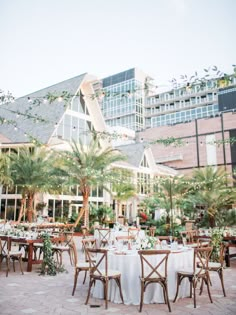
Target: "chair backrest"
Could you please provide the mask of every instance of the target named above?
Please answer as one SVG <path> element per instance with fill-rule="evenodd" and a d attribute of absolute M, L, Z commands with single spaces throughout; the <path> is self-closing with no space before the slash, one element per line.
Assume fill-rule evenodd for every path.
<path fill-rule="evenodd" d="M 99 277 L 100 276 L 104 276 L 106 277 L 108 273 L 108 268 L 107 249 L 100 249 L 102 248 L 97 249 L 91 248 L 87 248 L 87 252 L 89 261 L 90 269 L 90 275 L 95 275 Z M 97 258 L 95 261 L 94 258 L 96 254 Z"/>
<path fill-rule="evenodd" d="M 72 252 L 74 264 L 74 266 L 76 266 L 78 262 L 78 255 L 76 245 L 74 241 L 70 243 L 69 246 Z"/>
<path fill-rule="evenodd" d="M 181 233 L 182 241 L 185 238 L 187 242 L 187 243 L 191 243 L 195 242 L 196 237 L 198 233 L 198 231 L 196 230 L 189 230 L 187 231 L 188 230 L 180 232 Z"/>
<path fill-rule="evenodd" d="M 136 240 L 135 239 L 135 236 L 128 235 L 124 235 L 122 236 L 117 236 L 116 238 L 116 242 L 117 240 L 118 244 L 128 245 L 132 243 L 132 241 Z"/>
<path fill-rule="evenodd" d="M 207 240 L 203 238 L 198 238 L 197 243 L 197 247 L 209 247 L 210 245 L 210 240 L 211 239 Z"/>
<path fill-rule="evenodd" d="M 85 259 L 88 263 L 89 259 L 88 256 L 87 249 L 90 248 L 96 249 L 96 239 L 92 238 L 88 239 L 90 238 L 86 239 L 82 239 L 82 246 L 84 250 L 85 254 Z"/>
<path fill-rule="evenodd" d="M 155 237 L 153 236 L 155 236 L 156 228 L 157 227 L 150 227 L 149 230 L 149 236 Z"/>
<path fill-rule="evenodd" d="M 220 263 L 223 268 L 225 261 L 225 257 L 228 245 L 225 243 L 223 242 L 218 246 L 217 247 L 212 244 L 213 250 L 209 261 L 216 262 Z"/>
<path fill-rule="evenodd" d="M 133 236 L 134 238 L 138 237 L 140 230 L 139 228 L 131 227 L 129 228 L 128 229 L 128 236 Z"/>
<path fill-rule="evenodd" d="M 8 254 L 10 245 L 10 239 L 8 236 L 6 240 L 2 240 L 0 237 L 0 256 L 3 255 L 4 255 Z"/>
<path fill-rule="evenodd" d="M 147 279 L 160 279 L 165 280 L 167 276 L 167 267 L 168 257 L 171 251 L 167 250 L 139 250 L 138 253 L 140 255 L 141 265 L 141 277 Z M 159 257 L 159 259 L 153 259 L 153 256 Z"/>
<path fill-rule="evenodd" d="M 194 268 L 194 273 L 198 276 L 208 271 L 208 266 L 210 258 L 212 251 L 213 248 L 211 247 L 200 247 L 194 249 L 194 260 L 193 264 Z"/>
<path fill-rule="evenodd" d="M 98 233 L 98 239 L 99 245 L 100 247 L 102 243 L 107 243 L 110 237 L 110 229 L 108 228 L 99 228 L 97 229 Z"/>

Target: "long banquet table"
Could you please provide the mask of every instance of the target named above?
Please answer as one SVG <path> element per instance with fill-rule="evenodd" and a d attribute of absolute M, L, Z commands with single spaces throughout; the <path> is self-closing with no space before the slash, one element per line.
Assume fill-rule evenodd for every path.
<path fill-rule="evenodd" d="M 141 289 L 140 282 L 141 267 L 140 258 L 137 251 L 133 250 L 122 253 L 116 253 L 110 249 L 108 257 L 108 265 L 109 269 L 115 269 L 121 271 L 121 283 L 124 300 L 124 303 L 128 305 L 138 305 L 140 302 L 140 293 Z M 168 287 L 169 299 L 173 301 L 176 291 L 177 270 L 183 270 L 190 269 L 193 265 L 193 255 L 194 251 L 190 248 L 186 249 L 172 251 L 168 259 L 168 264 L 167 268 L 168 272 Z M 157 303 L 164 303 L 163 291 L 160 285 L 156 284 L 151 284 L 146 289 L 144 296 L 144 304 Z M 111 281 L 110 280 L 109 285 L 108 299 L 115 303 L 121 303 L 121 301 L 118 288 L 115 282 Z M 103 287 L 101 282 L 97 281 L 93 291 L 93 297 L 98 298 L 103 298 Z M 179 297 L 184 297 L 189 296 L 189 282 L 184 280 L 180 288 Z"/>
<path fill-rule="evenodd" d="M 5 241 L 6 243 L 6 245 L 9 251 L 11 250 L 11 246 L 13 242 L 17 243 L 26 244 L 28 245 L 27 258 L 27 272 L 31 272 L 33 264 L 38 264 L 42 263 L 42 260 L 38 260 L 34 259 L 33 255 L 34 251 L 34 244 L 37 243 L 42 243 L 44 239 L 40 238 L 32 238 L 18 237 L 6 235 L 0 235 L 0 240 Z M 62 238 L 58 237 L 54 237 L 50 240 L 52 240 L 52 242 L 57 242 Z"/>

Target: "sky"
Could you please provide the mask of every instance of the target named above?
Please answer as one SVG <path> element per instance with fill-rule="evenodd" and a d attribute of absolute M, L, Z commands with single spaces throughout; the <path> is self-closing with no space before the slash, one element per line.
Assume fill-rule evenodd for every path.
<path fill-rule="evenodd" d="M 157 86 L 168 85 L 172 78 L 179 79 L 182 74 L 192 75 L 197 70 L 199 74 L 206 68 L 216 65 L 220 70 L 226 73 L 232 73 L 232 65 L 236 63 L 236 42 L 235 38 L 236 22 L 235 14 L 236 10 L 236 0 L 33 0 L 0 0 L 0 37 L 1 41 L 0 56 L 0 90 L 12 92 L 15 97 L 22 96 L 84 73 L 95 75 L 99 79 L 136 67 L 150 75 Z"/>

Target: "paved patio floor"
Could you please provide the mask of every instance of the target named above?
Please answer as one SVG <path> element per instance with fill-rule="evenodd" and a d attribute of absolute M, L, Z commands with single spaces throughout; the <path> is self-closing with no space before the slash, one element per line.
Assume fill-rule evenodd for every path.
<path fill-rule="evenodd" d="M 128 305 L 116 304 L 109 302 L 108 311 L 104 307 L 104 301 L 99 299 L 90 298 L 90 305 L 84 304 L 86 298 L 88 286 L 88 279 L 83 286 L 83 274 L 79 275 L 77 289 L 73 298 L 71 294 L 73 285 L 74 270 L 70 263 L 67 253 L 64 254 L 64 265 L 68 273 L 62 273 L 55 276 L 39 276 L 38 271 L 38 266 L 34 265 L 32 273 L 26 272 L 22 276 L 18 268 L 15 273 L 11 270 L 8 277 L 5 276 L 4 263 L 0 272 L 0 315 L 16 315 L 27 314 L 42 315 L 46 314 L 55 315 L 92 315 L 109 314 L 116 315 L 139 314 L 137 305 Z M 213 301 L 213 305 L 210 302 L 205 288 L 202 296 L 197 296 L 197 308 L 193 309 L 193 300 L 189 298 L 180 299 L 175 303 L 171 302 L 172 314 L 176 314 L 223 315 L 236 315 L 236 259 L 231 260 L 231 267 L 224 270 L 225 282 L 227 297 L 223 297 L 222 291 L 218 275 L 214 273 L 212 275 L 212 285 L 211 290 Z M 146 315 L 163 314 L 169 314 L 166 304 L 150 304 L 143 306 L 142 314 Z M 81 250 L 80 239 L 76 238 L 80 258 L 81 256 Z M 25 270 L 27 265 L 24 265 Z"/>

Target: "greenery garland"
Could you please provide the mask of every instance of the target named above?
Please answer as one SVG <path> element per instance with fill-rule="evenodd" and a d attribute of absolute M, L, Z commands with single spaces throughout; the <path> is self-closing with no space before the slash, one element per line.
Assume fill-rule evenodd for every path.
<path fill-rule="evenodd" d="M 55 276 L 57 273 L 65 271 L 64 267 L 60 266 L 59 267 L 53 257 L 52 248 L 52 244 L 51 239 L 49 234 L 45 232 L 41 236 L 43 240 L 43 249 L 42 247 L 43 253 L 43 260 L 40 271 L 40 275 L 46 275 Z"/>
<path fill-rule="evenodd" d="M 219 262 L 220 256 L 220 248 L 223 241 L 223 235 L 224 229 L 216 227 L 212 229 L 210 229 L 211 240 L 211 244 L 213 248 L 211 256 L 211 261 L 218 262 Z"/>

